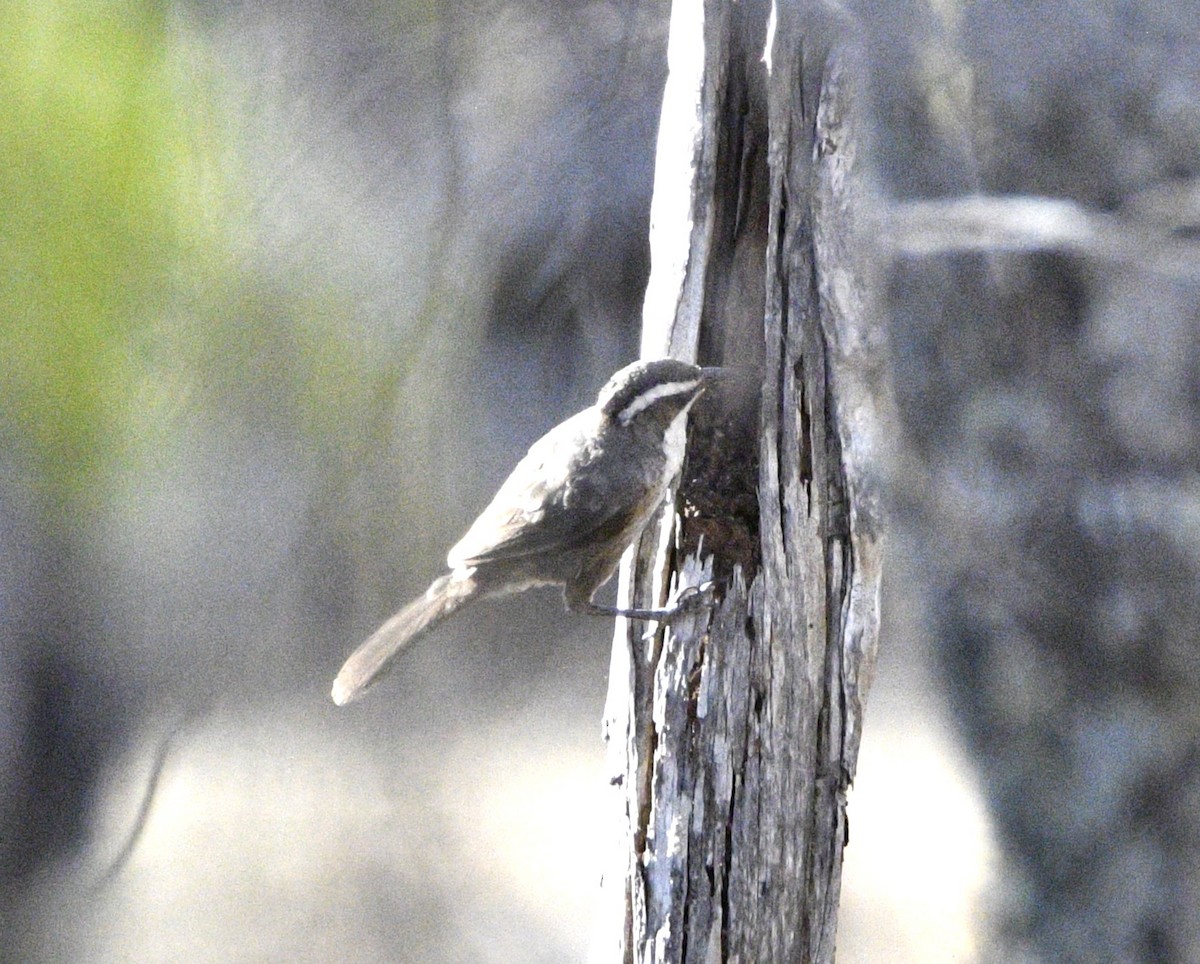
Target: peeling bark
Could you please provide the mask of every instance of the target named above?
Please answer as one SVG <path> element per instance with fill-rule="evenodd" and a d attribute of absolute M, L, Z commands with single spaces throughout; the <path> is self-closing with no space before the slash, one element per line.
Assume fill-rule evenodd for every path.
<path fill-rule="evenodd" d="M 675 4 L 652 228 L 653 274 L 647 294 L 642 350 L 732 367 L 731 387 L 694 413 L 689 453 L 676 503 L 630 552 L 622 571 L 622 604 L 658 605 L 678 589 L 714 578 L 722 591 L 717 607 L 679 619 L 669 628 L 621 623 L 616 634 L 605 723 L 618 843 L 604 882 L 607 913 L 595 946 L 595 959 L 637 961 L 832 961 L 843 850 L 847 837 L 846 792 L 855 771 L 865 696 L 877 640 L 880 561 L 874 413 L 880 379 L 879 334 L 868 325 L 854 242 L 854 117 L 843 23 L 756 3 L 690 0 Z"/>

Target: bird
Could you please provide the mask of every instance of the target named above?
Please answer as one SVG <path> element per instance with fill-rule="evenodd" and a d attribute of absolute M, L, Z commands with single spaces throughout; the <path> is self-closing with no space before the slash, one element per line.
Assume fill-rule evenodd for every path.
<path fill-rule="evenodd" d="M 592 597 L 612 577 L 626 548 L 636 539 L 665 499 L 681 469 L 685 450 L 687 412 L 721 370 L 672 359 L 639 360 L 615 372 L 600 391 L 594 404 L 552 428 L 528 449 L 491 501 L 447 555 L 448 572 L 433 581 L 425 593 L 395 614 L 349 656 L 337 675 L 330 696 L 339 707 L 359 698 L 412 642 L 469 603 L 542 586 L 561 586 L 568 612 L 668 620 L 675 610 L 625 609 L 596 605 Z"/>

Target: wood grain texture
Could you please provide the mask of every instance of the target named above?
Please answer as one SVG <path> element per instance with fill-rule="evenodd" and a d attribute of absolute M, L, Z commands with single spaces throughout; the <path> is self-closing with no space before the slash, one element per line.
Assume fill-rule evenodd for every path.
<path fill-rule="evenodd" d="M 605 910 L 592 955 L 597 961 L 832 961 L 849 783 L 853 776 L 879 627 L 880 525 L 874 409 L 880 390 L 879 334 L 867 327 L 860 266 L 855 263 L 853 106 L 838 22 L 781 14 L 766 69 L 767 4 L 688 1 L 673 8 L 671 77 L 663 106 L 679 113 L 690 90 L 698 119 L 689 145 L 660 143 L 658 181 L 691 189 L 687 217 L 653 223 L 654 271 L 644 320 L 643 353 L 675 355 L 707 364 L 757 365 L 751 432 L 757 433 L 757 558 L 732 566 L 718 606 L 648 634 L 641 624 L 617 626 L 604 731 L 608 746 L 615 857 L 604 878 Z M 720 549 L 685 556 L 690 530 L 707 521 L 668 510 L 626 557 L 620 589 L 621 605 L 652 606 L 722 570 Z M 692 72 L 676 76 L 676 46 L 684 37 L 703 45 L 703 61 L 678 57 Z M 678 506 L 689 505 L 690 474 L 685 466 Z"/>

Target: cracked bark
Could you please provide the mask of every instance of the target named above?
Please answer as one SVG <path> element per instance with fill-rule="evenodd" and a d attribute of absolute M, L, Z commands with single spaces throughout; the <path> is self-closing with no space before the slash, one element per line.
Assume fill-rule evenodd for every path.
<path fill-rule="evenodd" d="M 716 609 L 681 618 L 668 629 L 620 622 L 615 639 L 605 724 L 617 841 L 604 881 L 605 908 L 592 955 L 600 961 L 832 961 L 843 848 L 847 837 L 846 792 L 854 773 L 866 690 L 877 638 L 880 567 L 874 414 L 881 380 L 879 332 L 867 323 L 854 239 L 853 50 L 843 42 L 847 26 L 824 13 L 727 0 L 685 0 L 674 5 L 652 216 L 652 274 L 646 298 L 642 352 L 730 366 L 735 375 L 693 412 L 688 458 L 675 504 L 626 556 L 620 592 L 623 605 L 661 604 L 673 591 L 714 578 L 722 592 Z"/>

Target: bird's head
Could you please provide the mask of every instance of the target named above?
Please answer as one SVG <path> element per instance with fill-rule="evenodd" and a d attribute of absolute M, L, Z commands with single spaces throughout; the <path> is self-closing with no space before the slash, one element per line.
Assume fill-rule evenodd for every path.
<path fill-rule="evenodd" d="M 693 403 L 703 391 L 708 381 L 719 370 L 704 368 L 674 359 L 636 361 L 616 372 L 599 393 L 597 405 L 605 415 L 625 427 L 637 422 L 667 426 Z"/>

